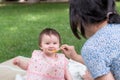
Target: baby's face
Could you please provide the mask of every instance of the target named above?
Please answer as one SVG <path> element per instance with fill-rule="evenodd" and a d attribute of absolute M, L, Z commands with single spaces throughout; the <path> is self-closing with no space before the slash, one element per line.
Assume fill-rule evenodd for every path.
<path fill-rule="evenodd" d="M 43 35 L 40 48 L 41 48 L 44 53 L 49 53 L 49 54 L 54 52 L 51 51 L 55 50 L 58 50 L 60 45 L 60 42 L 58 37 L 54 35 L 49 35 L 51 36 L 47 35 Z"/>

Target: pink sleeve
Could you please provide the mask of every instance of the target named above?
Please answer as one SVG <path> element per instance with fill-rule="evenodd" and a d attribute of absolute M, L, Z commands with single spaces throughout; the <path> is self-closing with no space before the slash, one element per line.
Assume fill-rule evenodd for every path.
<path fill-rule="evenodd" d="M 65 56 L 64 54 L 64 64 L 65 62 L 64 67 L 65 75 L 67 73 L 68 69 L 68 65 L 69 61 L 68 60 Z"/>
<path fill-rule="evenodd" d="M 32 52 L 32 57 L 37 56 L 37 52 L 39 51 L 35 50 Z"/>
<path fill-rule="evenodd" d="M 69 61 L 68 60 L 65 56 L 64 54 L 63 54 L 65 65 L 68 65 Z"/>
<path fill-rule="evenodd" d="M 32 53 L 32 55 L 30 59 L 29 63 L 30 65 L 32 61 L 33 62 L 36 58 L 37 59 L 40 54 L 40 50 L 34 50 Z"/>
<path fill-rule="evenodd" d="M 64 63 L 64 70 L 65 68 L 65 71 L 68 66 L 69 61 L 68 60 L 63 53 Z"/>

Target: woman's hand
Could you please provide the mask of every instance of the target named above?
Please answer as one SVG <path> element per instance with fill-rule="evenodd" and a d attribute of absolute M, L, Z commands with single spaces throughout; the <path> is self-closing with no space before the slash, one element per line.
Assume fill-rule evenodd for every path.
<path fill-rule="evenodd" d="M 66 44 L 65 44 L 60 47 L 60 48 L 65 55 L 69 58 L 71 58 L 71 59 L 81 63 L 84 64 L 84 62 L 81 55 L 78 55 L 76 51 L 75 50 L 74 46 L 70 46 Z"/>
<path fill-rule="evenodd" d="M 64 46 L 63 44 L 60 48 L 62 51 L 67 57 L 72 59 L 75 60 L 78 55 L 75 50 L 74 46 L 70 46 L 66 44 Z"/>

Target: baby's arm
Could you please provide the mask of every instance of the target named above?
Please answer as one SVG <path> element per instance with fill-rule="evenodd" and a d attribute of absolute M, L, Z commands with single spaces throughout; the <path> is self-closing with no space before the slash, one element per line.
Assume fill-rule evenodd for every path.
<path fill-rule="evenodd" d="M 19 67 L 24 70 L 27 70 L 28 66 L 29 59 L 27 60 L 19 58 L 15 58 L 13 61 L 13 64 L 18 66 Z"/>
<path fill-rule="evenodd" d="M 65 76 L 65 80 L 72 80 L 72 77 L 68 69 L 66 67 Z"/>

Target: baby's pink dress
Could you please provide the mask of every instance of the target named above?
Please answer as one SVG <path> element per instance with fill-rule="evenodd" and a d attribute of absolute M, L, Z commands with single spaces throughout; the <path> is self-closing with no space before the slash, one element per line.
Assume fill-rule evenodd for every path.
<path fill-rule="evenodd" d="M 64 77 L 65 70 L 67 66 L 68 63 L 67 58 L 65 58 L 64 54 L 56 54 L 57 59 L 52 59 L 47 57 L 47 55 L 46 57 L 44 53 L 39 50 L 34 50 L 32 54 L 32 57 L 28 67 L 27 76 L 27 80 L 65 80 Z"/>

